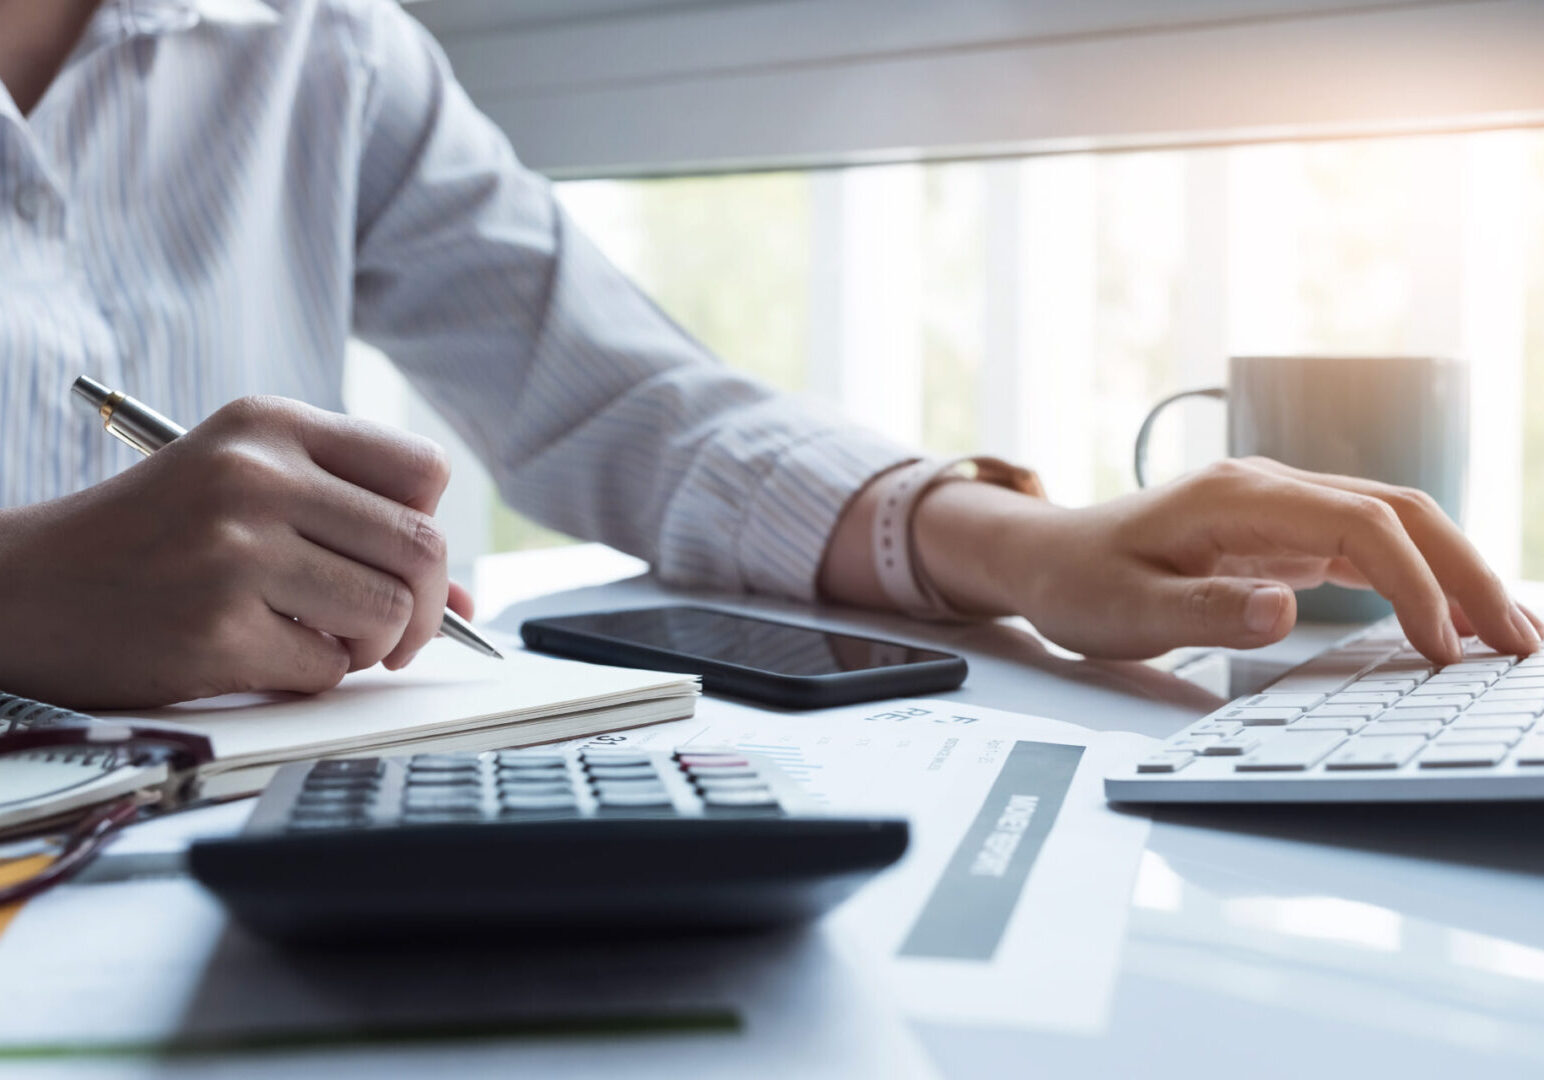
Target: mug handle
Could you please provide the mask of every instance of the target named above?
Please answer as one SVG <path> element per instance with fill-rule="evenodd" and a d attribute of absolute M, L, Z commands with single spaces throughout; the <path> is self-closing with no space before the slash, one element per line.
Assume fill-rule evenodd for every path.
<path fill-rule="evenodd" d="M 1223 387 L 1212 387 L 1186 391 L 1174 394 L 1160 401 L 1149 411 L 1140 428 L 1136 439 L 1134 457 L 1134 472 L 1139 489 L 1148 486 L 1146 465 L 1148 444 L 1151 430 L 1161 412 L 1171 405 L 1183 399 L 1191 397 L 1202 397 L 1226 401 L 1227 393 Z"/>

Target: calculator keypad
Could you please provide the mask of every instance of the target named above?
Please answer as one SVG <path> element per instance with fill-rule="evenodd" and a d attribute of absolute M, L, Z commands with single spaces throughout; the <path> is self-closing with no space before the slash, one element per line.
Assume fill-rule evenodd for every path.
<path fill-rule="evenodd" d="M 423 825 L 619 816 L 779 816 L 786 811 L 776 792 L 775 767 L 732 750 L 682 750 L 672 754 L 601 748 L 575 751 L 514 750 L 477 754 L 422 754 L 402 760 L 352 759 L 322 761 L 313 766 L 293 800 L 287 820 L 288 829 L 299 831 L 401 825 Z"/>

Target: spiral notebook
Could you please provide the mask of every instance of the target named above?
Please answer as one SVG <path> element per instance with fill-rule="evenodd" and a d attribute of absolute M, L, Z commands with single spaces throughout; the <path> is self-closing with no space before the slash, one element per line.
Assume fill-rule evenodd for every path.
<path fill-rule="evenodd" d="M 101 718 L 176 727 L 209 737 L 215 759 L 197 768 L 188 794 L 194 799 L 218 799 L 258 793 L 281 764 L 324 757 L 509 748 L 569 739 L 692 716 L 700 689 L 698 677 L 595 665 L 512 650 L 504 661 L 486 659 L 441 638 L 428 645 L 410 667 L 393 673 L 379 667 L 350 675 L 338 687 L 319 695 L 231 695 L 151 711 L 102 713 Z M 0 756 L 0 835 L 27 832 L 64 821 L 102 803 L 167 781 L 166 765 L 124 766 L 110 753 L 69 750 Z M 0 735 L 16 726 L 45 724 L 80 715 L 44 707 L 30 709 L 0 695 Z"/>

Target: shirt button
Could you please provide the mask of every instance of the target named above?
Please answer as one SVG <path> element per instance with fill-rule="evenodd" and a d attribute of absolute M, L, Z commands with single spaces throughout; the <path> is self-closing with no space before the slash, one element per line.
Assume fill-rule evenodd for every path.
<path fill-rule="evenodd" d="M 15 210 L 22 219 L 28 222 L 35 221 L 41 211 L 44 197 L 41 188 L 35 184 L 29 184 L 21 187 L 16 193 L 14 201 Z"/>

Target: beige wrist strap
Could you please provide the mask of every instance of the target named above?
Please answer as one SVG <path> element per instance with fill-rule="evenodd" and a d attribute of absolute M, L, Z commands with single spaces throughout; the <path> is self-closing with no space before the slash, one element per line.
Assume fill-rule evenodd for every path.
<path fill-rule="evenodd" d="M 941 620 L 969 618 L 948 603 L 930 579 L 916 556 L 912 525 L 921 496 L 942 484 L 958 480 L 988 482 L 1043 499 L 1044 490 L 1036 473 L 992 457 L 963 457 L 951 459 L 921 459 L 889 471 L 873 482 L 878 501 L 872 536 L 873 559 L 880 585 L 891 602 L 901 611 L 918 618 Z"/>

